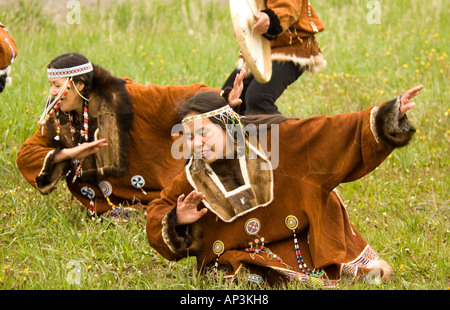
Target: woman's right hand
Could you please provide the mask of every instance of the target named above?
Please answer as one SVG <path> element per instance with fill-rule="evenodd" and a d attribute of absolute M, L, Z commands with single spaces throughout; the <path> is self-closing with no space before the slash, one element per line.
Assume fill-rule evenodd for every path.
<path fill-rule="evenodd" d="M 207 211 L 206 207 L 199 210 L 197 208 L 198 204 L 206 197 L 201 192 L 197 192 L 194 190 L 186 196 L 183 194 L 178 197 L 176 213 L 177 217 L 177 225 L 185 225 L 193 223 L 202 217 Z"/>
<path fill-rule="evenodd" d="M 101 147 L 107 146 L 106 139 L 97 140 L 90 142 L 86 142 L 72 148 L 64 148 L 56 155 L 54 159 L 54 164 L 68 159 L 81 159 L 98 152 Z"/>

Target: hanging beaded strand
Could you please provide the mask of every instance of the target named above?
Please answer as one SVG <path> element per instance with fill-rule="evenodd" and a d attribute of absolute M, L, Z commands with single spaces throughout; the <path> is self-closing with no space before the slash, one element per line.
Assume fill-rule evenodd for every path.
<path fill-rule="evenodd" d="M 310 2 L 310 0 L 308 0 L 308 18 L 313 31 L 316 32 L 318 32 L 318 29 L 314 23 L 311 19 L 312 15 L 312 10 Z"/>
<path fill-rule="evenodd" d="M 83 127 L 80 131 L 80 140 L 77 145 L 79 145 L 84 142 L 88 142 L 88 108 L 87 101 L 83 101 Z M 82 175 L 82 164 L 83 160 L 81 159 L 75 159 L 74 162 L 76 168 L 74 176 L 72 180 L 73 184 L 77 179 L 79 177 Z M 70 118 L 71 122 L 71 126 L 70 124 L 71 129 L 71 133 L 76 131 L 75 130 L 75 129 L 72 122 L 72 118 Z M 72 138 L 73 140 L 73 136 L 72 134 Z"/>
<path fill-rule="evenodd" d="M 213 251 L 215 255 L 216 253 L 216 257 L 213 269 L 213 278 L 216 282 L 217 280 L 217 278 L 219 263 L 218 263 L 220 256 L 224 251 L 224 244 L 222 241 L 218 240 L 216 240 L 213 245 Z"/>
<path fill-rule="evenodd" d="M 298 227 L 298 221 L 296 217 L 292 215 L 290 215 L 286 217 L 285 223 L 288 228 L 288 229 L 292 230 L 294 239 L 295 257 L 296 255 L 298 265 L 301 271 L 305 274 L 314 277 L 322 275 L 322 272 L 319 272 L 315 270 L 311 270 L 304 261 L 303 257 L 301 253 L 295 229 Z"/>
<path fill-rule="evenodd" d="M 56 107 L 58 107 L 60 103 L 66 96 L 69 90 L 70 90 L 71 78 L 67 78 L 65 82 L 57 96 L 51 101 L 51 89 L 49 92 L 48 99 L 47 97 L 45 108 L 39 119 L 38 123 L 41 127 L 41 134 L 43 137 L 44 133 L 44 127 L 45 123 L 49 120 L 51 115 L 54 109 L 56 114 Z M 56 136 L 55 138 L 56 140 L 60 139 L 58 134 L 56 139 Z"/>
<path fill-rule="evenodd" d="M 84 101 L 83 112 L 83 125 L 84 133 L 83 131 L 84 142 L 87 142 L 88 140 L 88 108 L 87 101 Z"/>
<path fill-rule="evenodd" d="M 61 102 L 65 99 L 70 89 L 72 80 L 71 78 L 66 81 L 67 85 L 67 86 L 63 93 L 57 101 L 56 100 L 54 111 L 55 109 L 55 116 L 57 123 L 56 136 L 53 138 L 59 142 L 60 138 L 61 128 L 59 115 L 60 111 L 59 107 Z M 53 110 L 52 108 L 48 113 L 45 119 L 47 122 Z"/>

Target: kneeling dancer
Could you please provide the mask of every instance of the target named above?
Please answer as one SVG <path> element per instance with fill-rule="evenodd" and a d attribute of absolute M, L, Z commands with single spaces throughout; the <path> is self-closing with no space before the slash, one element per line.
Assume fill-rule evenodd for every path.
<path fill-rule="evenodd" d="M 280 115 L 255 115 L 242 117 L 235 113 L 217 93 L 205 92 L 194 95 L 179 111 L 187 148 L 193 153 L 184 171 L 148 206 L 147 235 L 150 245 L 168 260 L 178 260 L 188 256 L 196 256 L 199 269 L 208 270 L 215 278 L 220 269 L 226 277 L 236 277 L 240 269 L 246 273 L 249 280 L 266 281 L 271 284 L 290 279 L 317 283 L 324 286 L 334 286 L 346 275 L 356 278 L 371 276 L 375 272 L 383 279 L 389 279 L 393 270 L 370 246 L 351 222 L 343 204 L 335 189 L 341 183 L 357 180 L 375 169 L 395 148 L 407 145 L 415 131 L 409 122 L 405 113 L 416 105 L 411 100 L 423 87 L 417 86 L 398 98 L 360 112 L 328 116 L 317 116 L 304 119 L 288 119 Z"/>

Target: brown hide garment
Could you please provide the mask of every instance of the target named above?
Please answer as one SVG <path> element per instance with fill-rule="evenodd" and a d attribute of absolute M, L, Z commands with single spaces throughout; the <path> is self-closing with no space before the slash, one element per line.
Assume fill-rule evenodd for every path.
<path fill-rule="evenodd" d="M 63 148 L 76 146 L 71 138 L 66 116 L 60 112 L 61 126 L 60 141 L 54 141 L 56 121 L 54 115 L 46 124 L 41 135 L 41 128 L 38 128 L 33 136 L 25 141 L 18 153 L 17 160 L 18 167 L 28 182 L 43 194 L 47 194 L 56 188 L 58 181 L 68 173 L 66 180 L 70 191 L 85 207 L 89 207 L 91 199 L 98 214 L 111 210 L 111 206 L 99 187 L 99 181 L 104 181 L 113 192 L 107 197 L 115 205 L 139 207 L 144 206 L 159 196 L 160 191 L 172 181 L 185 167 L 185 159 L 174 159 L 171 153 L 172 144 L 176 138 L 171 133 L 172 127 L 179 122 L 176 110 L 178 105 L 199 91 L 221 91 L 198 84 L 183 86 L 161 86 L 152 84 L 146 86 L 134 83 L 129 79 L 118 79 L 102 68 L 95 65 L 93 87 L 91 92 L 92 98 L 88 103 L 89 115 L 89 141 L 106 137 L 108 145 L 95 154 L 83 159 L 83 173 L 77 181 L 72 183 L 74 167 L 70 159 L 53 165 L 53 156 Z M 133 186 L 132 178 L 138 177 L 146 183 L 141 190 Z M 84 193 L 89 189 L 96 196 L 92 199 L 87 198 Z M 81 115 L 77 121 L 82 121 Z"/>
<path fill-rule="evenodd" d="M 0 24 L 0 72 L 8 67 L 13 61 L 15 57 L 17 57 L 18 52 L 16 42 L 9 32 L 8 32 L 5 27 L 1 22 Z"/>
<path fill-rule="evenodd" d="M 335 189 L 339 184 L 356 180 L 369 173 L 381 164 L 394 148 L 404 144 L 411 139 L 414 131 L 405 117 L 398 121 L 399 99 L 356 113 L 350 113 L 333 116 L 318 116 L 300 120 L 287 120 L 279 124 L 279 164 L 273 171 L 273 200 L 265 207 L 257 207 L 233 217 L 232 213 L 226 213 L 230 220 L 224 221 L 218 211 L 231 205 L 230 201 L 216 199 L 221 191 L 214 188 L 205 190 L 206 197 L 199 208 L 206 207 L 210 210 L 201 219 L 190 225 L 176 226 L 176 207 L 178 197 L 182 194 L 188 195 L 194 188 L 205 188 L 205 184 L 211 184 L 210 177 L 193 170 L 192 165 L 177 177 L 172 184 L 161 192 L 161 197 L 150 203 L 147 220 L 147 235 L 150 245 L 168 260 L 178 260 L 187 256 L 196 256 L 199 269 L 211 268 L 216 260 L 225 271 L 225 276 L 233 277 L 244 267 L 271 283 L 293 279 L 304 279 L 309 277 L 301 269 L 320 270 L 326 274 L 319 282 L 323 285 L 332 285 L 343 276 L 360 277 L 375 270 L 383 262 L 351 222 L 344 206 Z M 287 216 L 295 216 L 298 222 L 295 232 L 300 252 L 304 261 L 300 266 L 297 260 L 293 232 L 286 224 Z M 263 239 L 265 243 L 264 250 L 259 253 L 248 251 L 251 242 L 258 249 Z M 223 253 L 214 253 L 214 244 L 223 244 Z M 381 128 L 375 124 L 385 124 Z M 382 269 L 381 277 L 386 273 Z"/>
<path fill-rule="evenodd" d="M 291 0 L 266 0 L 265 3 L 268 11 L 263 11 L 268 14 L 272 24 L 277 24 L 278 32 L 271 37 L 269 37 L 271 45 L 271 60 L 282 62 L 287 61 L 291 61 L 305 68 L 312 73 L 316 73 L 325 67 L 326 63 L 316 39 L 316 34 L 322 32 L 325 28 L 324 24 L 319 18 L 313 8 L 309 5 L 309 1 Z M 311 27 L 313 23 L 315 28 Z M 309 10 L 311 15 L 309 17 Z"/>

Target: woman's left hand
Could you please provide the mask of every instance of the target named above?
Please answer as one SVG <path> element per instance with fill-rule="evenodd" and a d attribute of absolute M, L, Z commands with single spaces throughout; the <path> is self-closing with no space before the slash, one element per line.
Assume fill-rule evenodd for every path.
<path fill-rule="evenodd" d="M 416 103 L 412 102 L 412 98 L 416 96 L 423 87 L 423 85 L 420 85 L 410 89 L 403 94 L 401 98 L 400 111 L 398 118 L 400 119 L 405 115 L 407 111 L 414 108 Z"/>
<path fill-rule="evenodd" d="M 233 86 L 233 88 L 230 92 L 228 96 L 229 106 L 233 107 L 237 106 L 243 102 L 240 98 L 240 96 L 242 92 L 244 87 L 243 82 L 246 72 L 243 68 L 236 76 Z"/>
<path fill-rule="evenodd" d="M 266 13 L 262 12 L 258 12 L 260 13 L 256 16 L 256 21 L 253 26 L 253 30 L 257 33 L 261 35 L 266 33 L 268 30 L 270 25 L 270 21 L 269 17 Z"/>

